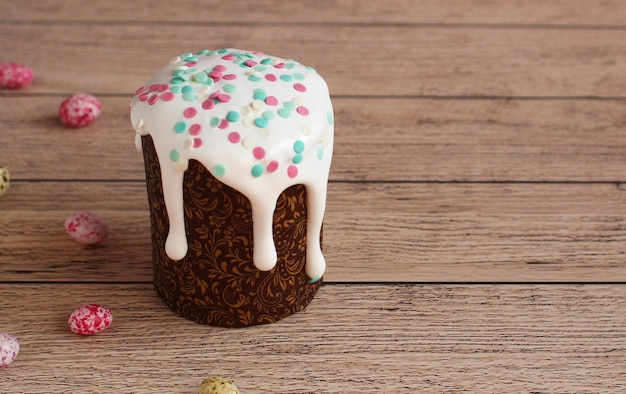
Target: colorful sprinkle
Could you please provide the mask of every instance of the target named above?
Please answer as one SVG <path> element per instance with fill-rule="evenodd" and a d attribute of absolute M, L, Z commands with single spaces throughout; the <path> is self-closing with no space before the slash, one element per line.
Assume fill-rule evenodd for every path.
<path fill-rule="evenodd" d="M 277 111 L 280 117 L 281 116 L 283 118 L 289 118 L 291 115 L 291 111 L 285 108 L 282 108 Z"/>
<path fill-rule="evenodd" d="M 179 121 L 174 125 L 174 129 L 176 133 L 182 133 L 186 131 L 187 127 L 186 123 L 183 121 Z"/>
<path fill-rule="evenodd" d="M 276 75 L 272 74 L 266 74 L 265 77 L 265 79 L 271 82 L 273 82 L 277 80 L 277 79 Z"/>
<path fill-rule="evenodd" d="M 239 133 L 237 132 L 230 132 L 228 136 L 228 140 L 232 143 L 237 143 L 240 141 L 241 137 Z"/>
<path fill-rule="evenodd" d="M 262 117 L 267 120 L 271 120 L 275 118 L 275 113 L 271 111 L 265 111 L 264 113 L 263 111 Z"/>
<path fill-rule="evenodd" d="M 198 138 L 194 138 L 193 143 L 193 148 L 199 148 L 202 144 L 202 139 Z"/>
<path fill-rule="evenodd" d="M 199 124 L 194 124 L 190 126 L 189 130 L 189 134 L 194 135 L 199 135 L 202 130 L 202 126 Z"/>
<path fill-rule="evenodd" d="M 161 100 L 168 102 L 174 99 L 175 96 L 174 95 L 172 92 L 166 92 L 161 95 Z"/>
<path fill-rule="evenodd" d="M 279 165 L 277 161 L 274 160 L 270 162 L 267 167 L 267 172 L 271 173 L 276 171 L 278 169 Z"/>
<path fill-rule="evenodd" d="M 323 147 L 318 147 L 317 152 L 317 157 L 320 161 L 321 160 L 323 159 L 324 151 Z"/>
<path fill-rule="evenodd" d="M 302 162 L 303 158 L 303 155 L 298 153 L 299 154 L 294 155 L 292 159 L 292 161 L 294 164 L 298 164 Z"/>
<path fill-rule="evenodd" d="M 212 99 L 208 99 L 202 102 L 202 108 L 206 110 L 213 109 L 215 106 L 215 104 Z"/>
<path fill-rule="evenodd" d="M 289 177 L 293 179 L 294 178 L 298 175 L 298 168 L 294 165 L 290 165 L 287 169 L 287 173 Z"/>
<path fill-rule="evenodd" d="M 266 153 L 264 148 L 260 147 L 255 147 L 253 150 L 253 154 L 256 159 L 259 160 L 263 159 L 264 158 Z"/>
<path fill-rule="evenodd" d="M 186 118 L 192 118 L 196 116 L 197 112 L 197 110 L 193 107 L 187 107 L 189 108 L 185 109 L 183 113 Z"/>
<path fill-rule="evenodd" d="M 176 150 L 175 149 L 171 151 L 169 157 L 170 155 L 170 159 L 175 162 L 179 160 L 180 158 L 180 153 Z"/>
<path fill-rule="evenodd" d="M 298 153 L 302 153 L 304 151 L 305 147 L 304 141 L 298 140 L 294 143 L 293 148 L 294 152 Z"/>
<path fill-rule="evenodd" d="M 293 80 L 292 76 L 287 74 L 284 74 L 280 76 L 280 79 L 283 81 L 287 82 L 291 82 Z"/>
<path fill-rule="evenodd" d="M 297 83 L 293 85 L 294 89 L 300 92 L 305 92 L 306 90 L 306 88 L 303 84 Z"/>
<path fill-rule="evenodd" d="M 260 128 L 264 128 L 267 127 L 268 123 L 268 120 L 264 118 L 260 117 L 262 118 L 256 118 L 255 121 L 255 125 Z"/>
<path fill-rule="evenodd" d="M 237 122 L 239 119 L 240 121 L 240 116 L 238 112 L 234 111 L 229 111 L 226 116 L 226 119 L 231 122 Z"/>
<path fill-rule="evenodd" d="M 223 86 L 223 90 L 228 93 L 232 93 L 236 90 L 236 86 L 232 84 L 227 84 Z"/>
<path fill-rule="evenodd" d="M 210 121 L 210 126 L 213 127 L 218 127 L 220 125 L 221 121 L 219 117 L 212 117 Z"/>
<path fill-rule="evenodd" d="M 256 164 L 258 165 L 254 165 L 251 170 L 251 174 L 255 177 L 258 177 L 262 175 L 264 170 L 262 165 L 260 164 Z"/>
<path fill-rule="evenodd" d="M 274 106 L 278 104 L 278 101 L 276 97 L 272 96 L 267 96 L 265 99 L 265 103 L 268 105 Z"/>
<path fill-rule="evenodd" d="M 327 114 L 327 120 L 329 124 L 333 124 L 334 120 L 333 114 L 329 112 Z"/>
<path fill-rule="evenodd" d="M 226 170 L 225 166 L 221 164 L 218 164 L 214 166 L 212 172 L 215 177 L 219 178 L 224 176 L 226 172 Z"/>
<path fill-rule="evenodd" d="M 296 110 L 299 114 L 305 116 L 309 115 L 309 109 L 304 106 L 298 106 Z"/>

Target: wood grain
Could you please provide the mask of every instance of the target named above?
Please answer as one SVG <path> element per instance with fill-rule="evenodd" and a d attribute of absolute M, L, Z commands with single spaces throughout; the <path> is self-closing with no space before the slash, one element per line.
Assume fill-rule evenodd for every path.
<path fill-rule="evenodd" d="M 626 194 L 623 187 L 609 184 L 393 184 L 331 183 L 324 232 L 324 250 L 329 263 L 325 281 L 334 282 L 626 282 L 626 242 Z M 104 183 L 16 182 L 0 207 L 0 250 L 4 261 L 0 266 L 0 281 L 86 281 L 103 282 L 130 281 L 151 282 L 150 227 L 144 183 Z M 107 218 L 111 227 L 111 237 L 105 244 L 94 248 L 85 248 L 71 241 L 64 231 L 63 222 L 68 213 L 81 209 L 94 210 Z"/>
<path fill-rule="evenodd" d="M 428 286 L 402 285 L 324 286 L 306 310 L 273 325 L 233 330 L 198 325 L 177 316 L 167 309 L 148 285 L 0 285 L 3 301 L 0 307 L 0 327 L 15 334 L 21 342 L 21 350 L 16 362 L 2 372 L 0 392 L 121 392 L 144 393 L 164 392 L 193 393 L 204 377 L 219 375 L 233 379 L 243 393 L 292 393 L 387 392 L 591 392 L 618 393 L 626 384 L 623 362 L 626 358 L 626 318 L 622 312 L 626 306 L 626 286 Z M 113 326 L 94 337 L 78 337 L 67 330 L 66 319 L 72 310 L 86 302 L 97 302 L 109 307 L 114 315 Z"/>
<path fill-rule="evenodd" d="M 331 179 L 335 181 L 437 181 L 562 182 L 619 182 L 625 180 L 623 168 L 626 160 L 626 100 L 450 100 L 406 98 L 364 99 L 336 98 L 334 102 L 337 124 Z M 68 129 L 59 123 L 56 113 L 62 97 L 0 96 L 0 125 L 4 138 L 0 148 L 2 163 L 9 168 L 14 179 L 25 180 L 144 180 L 144 169 L 141 155 L 134 148 L 134 135 L 127 113 L 129 97 L 102 97 L 103 115 L 97 122 L 85 129 Z M 94 156 L 98 161 L 98 166 L 92 165 Z"/>
<path fill-rule="evenodd" d="M 557 30 L 548 28 L 495 30 L 490 28 L 459 29 L 446 27 L 398 26 L 326 26 L 322 28 L 314 25 L 276 26 L 271 24 L 260 29 L 255 26 L 226 25 L 210 30 L 210 35 L 197 34 L 201 27 L 173 24 L 167 27 L 168 34 L 155 34 L 155 25 L 134 23 L 106 25 L 78 21 L 72 24 L 0 23 L 0 36 L 5 37 L 0 47 L 0 53 L 10 53 L 13 61 L 24 62 L 34 68 L 38 76 L 37 81 L 20 93 L 71 93 L 78 91 L 97 93 L 130 93 L 145 83 L 152 74 L 163 67 L 176 54 L 208 48 L 214 49 L 229 47 L 257 50 L 297 60 L 315 67 L 327 79 L 332 95 L 408 96 L 498 96 L 511 97 L 526 96 L 623 97 L 626 90 L 626 30 Z M 38 40 L 21 40 L 28 35 L 36 36 Z"/>
<path fill-rule="evenodd" d="M 383 23 L 436 24 L 440 23 L 459 24 L 483 24 L 510 25 L 547 24 L 557 26 L 623 26 L 626 15 L 626 8 L 621 1 L 588 1 L 584 0 L 520 1 L 510 0 L 496 1 L 474 0 L 392 0 L 365 3 L 358 0 L 309 0 L 296 2 L 288 0 L 266 0 L 260 5 L 253 5 L 247 2 L 210 0 L 203 1 L 201 6 L 194 0 L 180 0 L 175 3 L 159 3 L 157 8 L 150 0 L 136 0 L 132 2 L 118 2 L 113 5 L 73 0 L 65 0 L 61 2 L 43 2 L 36 0 L 10 1 L 3 9 L 2 21 L 24 21 L 35 20 L 63 22 L 74 20 L 129 22 L 137 21 L 148 22 L 176 21 L 213 24 L 230 23 L 282 23 L 291 24 L 314 23 L 359 23 L 378 24 Z M 68 10 L 72 10 L 72 15 L 68 15 Z"/>

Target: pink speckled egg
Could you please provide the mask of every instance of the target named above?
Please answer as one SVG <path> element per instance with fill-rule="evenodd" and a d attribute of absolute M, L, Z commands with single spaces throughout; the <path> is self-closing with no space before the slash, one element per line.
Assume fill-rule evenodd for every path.
<path fill-rule="evenodd" d="M 110 311 L 105 307 L 95 304 L 89 304 L 78 308 L 69 316 L 68 325 L 71 331 L 77 334 L 84 335 L 92 335 L 101 332 L 110 326 L 113 320 L 113 317 Z"/>
<path fill-rule="evenodd" d="M 59 117 L 62 123 L 69 127 L 81 127 L 89 125 L 99 117 L 101 113 L 101 105 L 97 98 L 89 94 L 83 93 L 78 93 L 69 97 L 62 102 L 59 108 Z"/>
<path fill-rule="evenodd" d="M 13 336 L 9 334 L 5 333 L 0 333 L 0 368 L 4 368 L 13 362 L 17 356 L 20 348 L 18 340 Z"/>
<path fill-rule="evenodd" d="M 6 63 L 0 63 L 0 87 L 7 88 L 20 88 L 29 84 L 34 78 L 34 73 L 32 69 L 26 65 L 12 62 L 8 62 Z"/>
<path fill-rule="evenodd" d="M 70 237 L 81 244 L 92 245 L 97 244 L 103 241 L 107 238 L 109 231 L 108 226 L 104 219 L 93 212 L 87 211 L 80 212 L 76 212 L 68 216 L 65 221 L 65 228 Z"/>

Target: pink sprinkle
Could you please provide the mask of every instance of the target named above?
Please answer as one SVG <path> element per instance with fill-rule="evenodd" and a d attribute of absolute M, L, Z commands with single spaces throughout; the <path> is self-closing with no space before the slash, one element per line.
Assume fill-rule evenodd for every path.
<path fill-rule="evenodd" d="M 276 68 L 281 69 L 285 67 L 285 64 L 281 62 L 282 63 L 278 63 L 273 66 Z"/>
<path fill-rule="evenodd" d="M 223 79 L 228 80 L 232 80 L 236 79 L 236 75 L 234 74 L 227 74 L 223 76 Z"/>
<path fill-rule="evenodd" d="M 189 107 L 183 111 L 185 112 L 183 113 L 186 118 L 193 118 L 197 113 L 196 109 L 192 107 Z"/>
<path fill-rule="evenodd" d="M 161 100 L 166 101 L 166 102 L 170 101 L 174 99 L 174 94 L 171 92 L 166 92 L 161 95 Z"/>
<path fill-rule="evenodd" d="M 240 134 L 237 132 L 231 132 L 228 136 L 228 140 L 232 143 L 238 143 L 240 140 Z"/>
<path fill-rule="evenodd" d="M 300 115 L 307 116 L 309 114 L 309 110 L 304 106 L 298 106 L 296 110 Z"/>
<path fill-rule="evenodd" d="M 21 88 L 31 83 L 34 78 L 34 73 L 31 68 L 23 64 L 10 62 L 8 63 L 0 63 L 0 87 L 5 88 Z"/>
<path fill-rule="evenodd" d="M 140 95 L 139 94 L 138 98 L 141 102 L 145 102 L 148 98 L 148 93 L 144 93 Z"/>
<path fill-rule="evenodd" d="M 192 135 L 199 135 L 202 130 L 202 128 L 200 124 L 192 124 L 189 129 L 189 133 Z"/>
<path fill-rule="evenodd" d="M 152 92 L 157 90 L 159 86 L 159 84 L 153 84 L 149 87 L 149 91 Z"/>
<path fill-rule="evenodd" d="M 294 165 L 290 165 L 287 170 L 288 176 L 291 178 L 295 178 L 298 174 L 298 168 Z"/>
<path fill-rule="evenodd" d="M 157 102 L 159 98 L 158 95 L 154 94 L 148 98 L 148 104 L 153 105 Z"/>
<path fill-rule="evenodd" d="M 135 91 L 135 95 L 138 95 L 147 89 L 147 87 L 146 86 L 142 86 Z"/>
<path fill-rule="evenodd" d="M 229 102 L 231 98 L 228 94 L 220 94 L 216 97 L 217 99 L 217 100 L 223 103 Z"/>
<path fill-rule="evenodd" d="M 213 99 L 213 98 L 217 98 L 221 93 L 218 89 L 217 91 L 213 92 L 209 97 Z"/>
<path fill-rule="evenodd" d="M 269 105 L 273 106 L 278 104 L 278 101 L 276 97 L 272 96 L 267 96 L 265 100 L 265 102 L 268 106 Z"/>
<path fill-rule="evenodd" d="M 255 147 L 253 150 L 253 154 L 256 159 L 259 160 L 263 159 L 264 156 L 265 158 L 265 150 L 261 147 Z"/>
<path fill-rule="evenodd" d="M 224 55 L 222 58 L 224 60 L 225 60 L 229 61 L 234 60 L 234 55 L 229 53 L 229 54 Z"/>
<path fill-rule="evenodd" d="M 253 66 L 257 65 L 257 62 L 254 61 L 250 59 L 249 59 L 245 61 L 244 64 L 250 67 L 255 67 Z"/>
<path fill-rule="evenodd" d="M 184 64 L 189 67 L 193 67 L 197 65 L 197 62 L 195 61 L 191 62 L 188 62 Z"/>
<path fill-rule="evenodd" d="M 297 83 L 293 85 L 294 89 L 300 92 L 304 92 L 306 91 L 306 87 L 303 85 L 299 83 Z"/>
<path fill-rule="evenodd" d="M 229 124 L 229 122 L 226 118 L 222 119 L 218 128 L 223 129 L 224 129 L 228 128 Z"/>
<path fill-rule="evenodd" d="M 277 80 L 277 77 L 273 74 L 266 74 L 265 77 L 265 79 L 271 82 L 273 82 Z"/>
<path fill-rule="evenodd" d="M 216 82 L 220 80 L 223 76 L 222 72 L 216 71 L 214 70 L 209 73 L 209 76 Z"/>
<path fill-rule="evenodd" d="M 194 138 L 193 143 L 193 148 L 199 148 L 202 144 L 202 139 L 198 138 Z"/>
<path fill-rule="evenodd" d="M 206 110 L 210 110 L 210 109 L 214 108 L 215 105 L 212 99 L 206 99 L 202 104 L 202 108 Z"/>
<path fill-rule="evenodd" d="M 222 65 L 216 65 L 213 69 L 213 70 L 218 72 L 222 72 L 226 70 L 226 67 Z"/>
<path fill-rule="evenodd" d="M 157 91 L 161 93 L 166 92 L 168 89 L 169 88 L 167 84 L 159 84 Z"/>
<path fill-rule="evenodd" d="M 267 169 L 267 171 L 271 173 L 277 170 L 279 165 L 277 161 L 272 161 L 268 164 Z"/>

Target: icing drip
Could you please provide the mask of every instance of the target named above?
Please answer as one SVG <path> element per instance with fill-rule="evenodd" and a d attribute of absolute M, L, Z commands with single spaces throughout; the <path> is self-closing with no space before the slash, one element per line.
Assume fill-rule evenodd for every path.
<path fill-rule="evenodd" d="M 307 240 L 306 273 L 314 282 L 323 275 L 326 265 L 319 240 L 325 210 L 327 186 L 333 147 L 334 124 L 333 111 L 326 82 L 312 69 L 294 61 L 235 49 L 223 49 L 216 51 L 203 50 L 196 54 L 186 53 L 174 58 L 144 86 L 137 90 L 131 102 L 131 120 L 136 132 L 135 146 L 141 151 L 141 135 L 151 134 L 161 164 L 164 198 L 170 224 L 166 245 L 166 254 L 174 260 L 184 259 L 188 249 L 183 208 L 183 176 L 190 159 L 198 160 L 219 180 L 243 193 L 250 201 L 252 209 L 254 247 L 253 260 L 259 270 L 267 271 L 275 266 L 277 258 L 273 237 L 273 215 L 279 195 L 293 184 L 304 184 L 307 192 Z"/>

